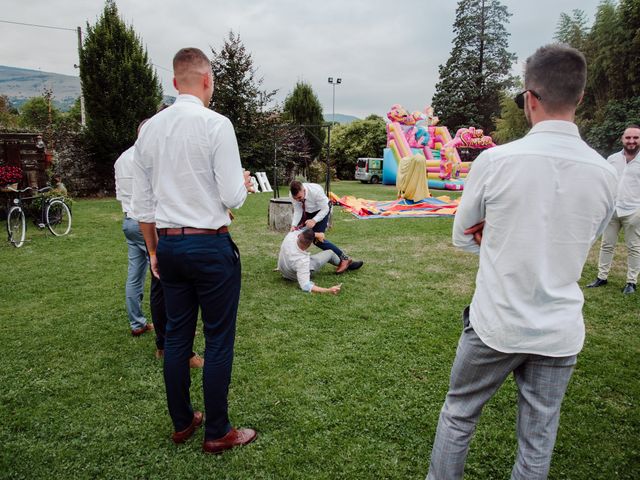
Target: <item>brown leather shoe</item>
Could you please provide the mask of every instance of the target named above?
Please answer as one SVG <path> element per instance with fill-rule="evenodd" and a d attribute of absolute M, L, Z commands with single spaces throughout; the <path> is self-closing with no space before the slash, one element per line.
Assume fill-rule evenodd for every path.
<path fill-rule="evenodd" d="M 156 349 L 155 354 L 155 358 L 158 359 L 162 359 L 164 356 L 164 350 L 162 349 Z"/>
<path fill-rule="evenodd" d="M 348 258 L 350 259 L 342 259 L 336 270 L 335 274 L 341 274 L 346 271 L 352 262 L 352 259 Z"/>
<path fill-rule="evenodd" d="M 192 357 L 189 360 L 189 367 L 193 369 L 194 368 L 203 368 L 204 363 L 204 359 L 201 357 L 196 353 L 194 353 Z"/>
<path fill-rule="evenodd" d="M 178 432 L 174 432 L 171 437 L 174 443 L 178 444 L 183 443 L 189 439 L 194 434 L 195 430 L 201 426 L 203 422 L 203 413 L 199 411 L 195 411 L 193 415 L 193 419 L 191 423 L 185 430 Z"/>
<path fill-rule="evenodd" d="M 147 332 L 154 331 L 154 325 L 150 323 L 146 323 L 145 326 L 138 329 L 131 330 L 131 332 L 132 336 L 137 337 Z"/>
<path fill-rule="evenodd" d="M 257 438 L 257 432 L 252 429 L 238 429 L 232 428 L 224 437 L 213 440 L 205 440 L 202 447 L 205 453 L 219 454 L 226 450 L 228 450 L 235 447 L 247 445 Z"/>

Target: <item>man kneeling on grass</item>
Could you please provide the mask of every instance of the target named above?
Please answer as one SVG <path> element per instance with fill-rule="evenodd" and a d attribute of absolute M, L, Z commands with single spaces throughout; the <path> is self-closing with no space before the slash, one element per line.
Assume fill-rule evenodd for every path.
<path fill-rule="evenodd" d="M 325 234 L 315 232 L 309 228 L 289 232 L 282 243 L 278 261 L 278 269 L 286 280 L 298 281 L 302 290 L 309 292 L 338 294 L 341 288 L 341 284 L 326 288 L 315 285 L 311 280 L 311 275 L 322 268 L 327 262 L 337 267 L 340 265 L 340 258 L 332 250 L 325 250 L 311 256 L 307 251 L 315 240 L 322 242 Z M 353 270 L 361 267 L 363 262 L 352 262 L 351 269 Z"/>

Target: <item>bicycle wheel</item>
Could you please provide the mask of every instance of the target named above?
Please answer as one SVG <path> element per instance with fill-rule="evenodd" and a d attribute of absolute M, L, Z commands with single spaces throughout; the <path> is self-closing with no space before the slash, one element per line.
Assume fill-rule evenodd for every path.
<path fill-rule="evenodd" d="M 7 216 L 7 223 L 8 241 L 17 248 L 21 247 L 24 243 L 26 234 L 26 224 L 24 211 L 18 206 L 12 206 Z"/>
<path fill-rule="evenodd" d="M 71 228 L 71 213 L 67 205 L 60 199 L 53 199 L 47 206 L 45 212 L 45 219 L 48 229 L 56 236 L 62 236 L 68 234 Z"/>

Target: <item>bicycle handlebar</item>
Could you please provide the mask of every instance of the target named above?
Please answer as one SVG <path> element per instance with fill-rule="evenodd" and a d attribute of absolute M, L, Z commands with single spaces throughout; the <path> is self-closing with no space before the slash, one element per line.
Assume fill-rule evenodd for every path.
<path fill-rule="evenodd" d="M 9 191 L 17 193 L 24 193 L 31 190 L 36 190 L 37 193 L 44 193 L 49 191 L 53 189 L 52 188 L 51 186 L 44 187 L 40 189 L 35 189 L 32 187 L 28 186 L 23 189 L 17 189 L 10 187 L 6 187 L 6 190 Z"/>

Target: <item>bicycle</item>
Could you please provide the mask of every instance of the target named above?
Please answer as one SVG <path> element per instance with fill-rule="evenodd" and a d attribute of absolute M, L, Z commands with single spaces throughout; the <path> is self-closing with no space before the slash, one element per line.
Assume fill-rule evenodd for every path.
<path fill-rule="evenodd" d="M 14 247 L 19 248 L 24 244 L 26 236 L 26 218 L 28 210 L 23 203 L 25 201 L 31 201 L 39 198 L 43 199 L 40 208 L 40 214 L 39 218 L 34 216 L 34 223 L 40 229 L 47 227 L 54 236 L 64 236 L 70 232 L 72 220 L 70 207 L 65 202 L 64 197 L 44 197 L 43 193 L 52 190 L 52 187 L 45 187 L 36 191 L 38 193 L 33 196 L 22 197 L 21 194 L 34 189 L 31 187 L 27 187 L 21 190 L 9 188 L 8 191 L 19 194 L 10 201 L 7 211 L 7 226 L 8 240 Z"/>

